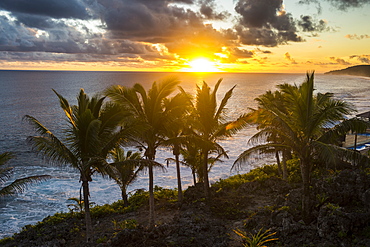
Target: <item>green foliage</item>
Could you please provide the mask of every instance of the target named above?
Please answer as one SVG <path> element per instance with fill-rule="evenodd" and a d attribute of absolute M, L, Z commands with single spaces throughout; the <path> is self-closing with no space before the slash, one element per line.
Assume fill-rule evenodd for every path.
<path fill-rule="evenodd" d="M 143 205 L 147 204 L 149 199 L 149 192 L 142 189 L 138 189 L 140 190 L 136 190 L 136 192 L 129 197 L 129 202 L 130 206 L 128 208 L 135 210 L 135 209 L 140 207 Z M 177 201 L 177 189 L 167 189 L 159 186 L 155 186 L 154 189 L 154 197 L 156 200 L 165 199 L 169 201 Z"/>
<path fill-rule="evenodd" d="M 42 222 L 38 222 L 36 225 L 36 226 L 46 224 L 51 225 L 55 225 L 64 221 L 67 219 L 74 217 L 74 214 L 70 213 L 57 213 L 52 216 L 49 216 L 45 218 Z"/>
<path fill-rule="evenodd" d="M 125 229 L 136 229 L 138 224 L 136 220 L 132 219 L 128 219 L 123 221 L 117 222 L 116 220 L 112 220 L 114 230 L 117 231 L 118 231 Z"/>
<path fill-rule="evenodd" d="M 340 206 L 336 204 L 332 203 L 328 203 L 324 206 L 330 211 L 330 215 L 339 214 L 340 214 Z"/>
<path fill-rule="evenodd" d="M 277 211 L 289 211 L 290 207 L 288 206 L 283 206 L 279 208 L 278 207 Z"/>
<path fill-rule="evenodd" d="M 0 240 L 0 246 L 12 241 L 14 241 L 14 238 L 12 237 L 6 237 L 1 239 Z"/>
<path fill-rule="evenodd" d="M 67 200 L 75 202 L 67 205 L 67 206 L 72 213 L 75 212 L 83 212 L 84 210 L 84 201 L 74 197 Z M 93 202 L 90 202 L 89 205 L 92 206 L 96 203 Z"/>
<path fill-rule="evenodd" d="M 143 205 L 148 203 L 149 197 L 149 192 L 144 190 L 145 189 L 137 189 L 136 192 L 129 197 L 129 201 L 130 207 L 135 208 L 137 208 L 143 206 Z"/>
<path fill-rule="evenodd" d="M 340 232 L 339 230 L 338 235 L 339 238 L 343 238 L 347 237 L 347 232 L 341 231 Z"/>
<path fill-rule="evenodd" d="M 263 165 L 262 167 L 258 167 L 245 174 L 240 174 L 232 176 L 226 179 L 221 179 L 214 184 L 213 186 L 219 189 L 222 188 L 236 189 L 237 188 L 241 185 L 247 182 L 258 181 L 264 181 L 269 178 L 274 176 L 278 176 L 278 169 L 276 164 L 272 164 L 274 165 Z"/>
<path fill-rule="evenodd" d="M 278 238 L 272 238 L 272 236 L 276 234 L 276 232 L 272 233 L 270 233 L 270 229 L 268 229 L 265 231 L 264 232 L 262 227 L 256 234 L 250 234 L 252 233 L 247 234 L 247 233 L 238 229 L 234 230 L 233 231 L 242 238 L 245 243 L 243 243 L 243 246 L 246 247 L 264 247 L 266 246 L 265 243 L 278 240 Z"/>
<path fill-rule="evenodd" d="M 326 193 L 321 193 L 323 194 L 317 194 L 316 197 L 318 201 L 319 206 L 320 205 L 324 204 L 329 197 L 328 197 Z"/>
<path fill-rule="evenodd" d="M 80 227 L 78 226 L 76 226 L 72 228 L 68 231 L 71 233 L 76 233 L 81 231 Z"/>
<path fill-rule="evenodd" d="M 177 199 L 177 193 L 178 195 L 177 189 L 167 189 L 159 186 L 155 186 L 154 189 L 154 195 L 155 199 L 166 199 L 170 201 L 176 201 Z"/>
<path fill-rule="evenodd" d="M 298 183 L 302 182 L 302 180 L 300 168 L 300 161 L 298 158 L 294 158 L 292 159 L 291 159 L 286 162 L 287 166 L 288 176 L 288 181 L 291 183 Z"/>
<path fill-rule="evenodd" d="M 102 216 L 111 214 L 116 213 L 116 211 L 111 205 L 107 204 L 103 205 L 98 205 L 94 207 L 90 210 L 92 217 L 96 217 L 97 218 Z"/>
<path fill-rule="evenodd" d="M 107 236 L 103 236 L 103 237 L 97 239 L 96 242 L 98 244 L 102 243 L 106 243 L 108 240 Z"/>

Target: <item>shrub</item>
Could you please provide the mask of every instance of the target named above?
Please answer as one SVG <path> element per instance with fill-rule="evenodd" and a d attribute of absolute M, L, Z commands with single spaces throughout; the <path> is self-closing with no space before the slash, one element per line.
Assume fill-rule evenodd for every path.
<path fill-rule="evenodd" d="M 159 186 L 155 186 L 154 191 L 154 192 L 155 199 L 158 199 L 177 200 L 178 196 L 177 198 L 178 194 L 177 189 L 167 189 Z"/>
<path fill-rule="evenodd" d="M 128 219 L 123 221 L 117 222 L 116 220 L 112 220 L 114 230 L 119 231 L 125 229 L 136 229 L 138 224 L 136 220 L 132 219 Z"/>
<path fill-rule="evenodd" d="M 272 164 L 274 165 L 263 165 L 262 167 L 258 167 L 245 174 L 240 174 L 232 176 L 226 179 L 221 179 L 214 184 L 213 186 L 219 189 L 221 188 L 236 189 L 241 185 L 248 182 L 257 181 L 264 181 L 269 178 L 274 176 L 277 177 L 278 175 L 278 169 L 276 164 Z"/>
<path fill-rule="evenodd" d="M 93 217 L 99 217 L 110 214 L 115 213 L 116 213 L 116 211 L 111 205 L 107 204 L 103 205 L 98 205 L 90 209 L 91 215 Z"/>
<path fill-rule="evenodd" d="M 238 229 L 234 230 L 233 231 L 242 238 L 245 243 L 242 245 L 245 247 L 264 247 L 267 242 L 278 240 L 278 238 L 271 238 L 272 236 L 276 234 L 276 232 L 272 233 L 270 233 L 270 229 L 269 229 L 265 231 L 264 232 L 262 228 L 255 234 L 248 233 L 250 234 L 248 234 Z"/>

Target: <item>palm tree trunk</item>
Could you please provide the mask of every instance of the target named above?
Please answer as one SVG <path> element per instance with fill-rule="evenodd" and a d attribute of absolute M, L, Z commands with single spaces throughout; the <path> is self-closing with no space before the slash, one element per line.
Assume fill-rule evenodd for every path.
<path fill-rule="evenodd" d="M 89 203 L 89 183 L 87 179 L 83 179 L 82 183 L 83 191 L 84 204 L 85 214 L 86 235 L 86 242 L 88 243 L 92 241 L 93 232 L 92 225 L 90 210 Z"/>
<path fill-rule="evenodd" d="M 277 163 L 279 176 L 283 176 L 283 172 L 282 171 L 280 159 L 279 155 L 279 151 L 276 150 L 275 153 L 275 155 Z"/>
<path fill-rule="evenodd" d="M 303 184 L 303 189 L 302 208 L 302 218 L 305 223 L 308 224 L 310 223 L 312 218 L 311 215 L 311 207 L 310 188 L 310 167 L 309 162 L 305 161 L 306 160 L 301 160 L 301 172 Z"/>
<path fill-rule="evenodd" d="M 154 182 L 153 167 L 151 163 L 149 166 L 149 228 L 153 228 L 154 226 Z"/>
<path fill-rule="evenodd" d="M 124 203 L 124 207 L 130 206 L 129 205 L 128 198 L 126 189 L 127 188 L 123 187 L 121 189 L 122 198 Z"/>
<path fill-rule="evenodd" d="M 196 178 L 196 174 L 195 169 L 192 169 L 193 180 L 194 186 L 195 186 L 197 182 Z"/>
<path fill-rule="evenodd" d="M 203 175 L 204 191 L 206 200 L 210 201 L 210 190 L 209 185 L 208 168 L 208 150 L 205 150 L 203 153 L 204 158 L 203 163 Z"/>
<path fill-rule="evenodd" d="M 179 155 L 177 154 L 175 155 L 176 161 L 177 178 L 178 184 L 178 199 L 179 203 L 182 203 L 183 197 L 182 188 L 181 177 L 180 168 Z"/>

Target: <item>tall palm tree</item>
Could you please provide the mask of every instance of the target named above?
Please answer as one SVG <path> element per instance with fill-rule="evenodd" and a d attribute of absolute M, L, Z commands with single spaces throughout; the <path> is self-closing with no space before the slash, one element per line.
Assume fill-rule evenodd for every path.
<path fill-rule="evenodd" d="M 13 195 L 18 193 L 22 193 L 27 187 L 28 185 L 44 181 L 51 178 L 51 176 L 47 175 L 30 176 L 18 179 L 5 186 L 3 186 L 2 185 L 9 180 L 10 177 L 14 168 L 12 167 L 4 167 L 9 160 L 15 157 L 14 156 L 13 154 L 9 152 L 5 152 L 0 154 L 0 184 L 2 187 L 0 187 L 0 197 L 9 195 Z"/>
<path fill-rule="evenodd" d="M 131 88 L 124 87 L 119 85 L 110 87 L 106 90 L 106 94 L 115 102 L 121 106 L 125 111 L 129 111 L 137 123 L 144 126 L 143 130 L 134 137 L 131 141 L 145 150 L 144 157 L 154 162 L 157 148 L 162 145 L 166 137 L 168 127 L 175 123 L 176 118 L 177 112 L 184 106 L 168 99 L 180 83 L 176 78 L 168 78 L 158 83 L 155 81 L 147 92 L 141 84 L 136 84 Z M 154 227 L 154 184 L 153 165 L 149 165 L 148 169 L 149 181 L 149 227 Z"/>
<path fill-rule="evenodd" d="M 334 99 L 332 93 L 320 93 L 314 94 L 314 73 L 307 73 L 306 81 L 299 86 L 295 85 L 283 84 L 277 86 L 282 96 L 282 102 L 270 102 L 272 104 L 264 109 L 263 113 L 271 117 L 268 123 L 255 135 L 259 137 L 269 137 L 273 133 L 277 133 L 282 142 L 278 143 L 270 142 L 258 145 L 247 150 L 240 154 L 233 166 L 244 164 L 255 152 L 266 152 L 271 149 L 278 148 L 282 148 L 286 150 L 290 150 L 299 158 L 303 185 L 303 205 L 302 214 L 303 218 L 306 222 L 310 222 L 310 185 L 311 173 L 315 159 L 325 160 L 327 162 L 333 162 L 339 154 L 348 158 L 354 157 L 351 151 L 332 144 L 334 139 L 350 130 L 362 131 L 366 129 L 368 123 L 355 119 L 346 120 L 346 116 L 355 111 L 354 108 L 349 104 L 341 100 Z M 340 122 L 338 126 L 330 129 L 330 127 Z"/>
<path fill-rule="evenodd" d="M 218 105 L 216 94 L 223 79 L 220 79 L 214 87 L 213 92 L 206 82 L 203 82 L 202 86 L 197 86 L 195 101 L 193 105 L 191 128 L 196 139 L 198 139 L 197 145 L 199 145 L 201 149 L 202 159 L 202 166 L 204 189 L 205 195 L 207 199 L 210 199 L 209 181 L 208 173 L 209 169 L 209 155 L 212 153 L 216 153 L 220 158 L 221 156 L 228 158 L 226 151 L 216 142 L 230 136 L 244 126 L 245 122 L 243 118 L 240 118 L 234 121 L 226 121 L 226 106 L 232 95 L 235 86 L 226 92 L 224 96 Z"/>
<path fill-rule="evenodd" d="M 170 123 L 166 127 L 166 135 L 167 139 L 163 143 L 164 146 L 169 146 L 172 150 L 172 152 L 175 157 L 176 171 L 177 175 L 178 189 L 178 201 L 181 203 L 183 199 L 182 185 L 181 180 L 180 159 L 181 149 L 184 142 L 188 139 L 186 133 L 186 123 L 188 115 L 188 111 L 190 106 L 189 96 L 186 92 L 182 90 L 183 91 L 167 101 L 166 104 L 173 104 L 179 106 L 175 112 L 171 115 L 172 121 L 165 123 Z"/>
<path fill-rule="evenodd" d="M 59 103 L 65 114 L 67 119 L 67 125 L 63 130 L 63 135 L 59 137 L 51 132 L 48 128 L 44 126 L 34 117 L 27 115 L 24 117 L 40 136 L 28 136 L 28 141 L 36 152 L 52 164 L 71 167 L 79 171 L 83 192 L 83 198 L 85 210 L 86 234 L 87 243 L 91 241 L 92 233 L 92 227 L 89 204 L 89 184 L 92 180 L 92 176 L 95 172 L 104 173 L 107 167 L 106 160 L 108 152 L 116 146 L 127 134 L 126 129 L 116 129 L 122 120 L 122 112 L 114 105 L 110 103 L 103 104 L 105 97 L 100 97 L 97 95 L 91 98 L 81 89 L 77 99 L 77 105 L 70 105 L 68 101 L 54 90 L 53 90 L 59 99 Z"/>

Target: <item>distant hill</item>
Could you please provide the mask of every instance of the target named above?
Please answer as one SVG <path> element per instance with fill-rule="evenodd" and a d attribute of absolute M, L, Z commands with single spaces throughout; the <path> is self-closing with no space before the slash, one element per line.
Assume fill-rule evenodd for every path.
<path fill-rule="evenodd" d="M 370 77 L 370 65 L 357 65 L 359 66 L 355 66 L 349 67 L 345 69 L 339 70 L 335 70 L 327 72 L 324 74 L 341 75 L 346 75 L 363 76 Z"/>

